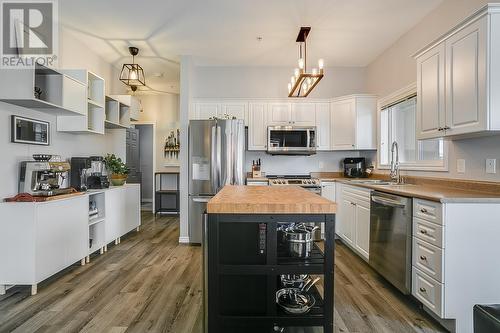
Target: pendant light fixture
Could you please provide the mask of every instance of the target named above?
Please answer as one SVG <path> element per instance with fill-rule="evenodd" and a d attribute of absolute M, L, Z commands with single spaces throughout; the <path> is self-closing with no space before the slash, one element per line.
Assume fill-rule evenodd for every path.
<path fill-rule="evenodd" d="M 135 64 L 135 56 L 137 56 L 140 50 L 136 47 L 129 47 L 129 51 L 133 58 L 132 64 L 124 64 L 121 71 L 120 76 L 120 81 L 127 85 L 131 87 L 132 91 L 136 91 L 138 86 L 146 86 L 144 72 L 142 68 L 139 64 Z"/>
<path fill-rule="evenodd" d="M 298 68 L 295 68 L 291 81 L 288 85 L 288 97 L 307 97 L 323 77 L 323 73 L 324 63 L 323 59 L 318 59 L 318 68 L 313 68 L 309 74 L 307 71 L 307 45 L 306 41 L 311 28 L 312 27 L 301 27 L 298 35 L 296 41 L 299 45 L 299 51 Z"/>

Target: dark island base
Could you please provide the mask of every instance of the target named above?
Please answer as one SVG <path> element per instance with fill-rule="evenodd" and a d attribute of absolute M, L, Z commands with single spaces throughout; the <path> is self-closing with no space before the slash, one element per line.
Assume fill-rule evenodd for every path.
<path fill-rule="evenodd" d="M 335 214 L 282 215 L 270 214 L 263 215 L 209 214 L 204 227 L 205 293 L 205 332 L 212 333 L 269 333 L 273 332 L 294 333 L 333 333 L 333 287 Z M 316 304 L 307 314 L 297 315 L 286 314 L 276 303 L 275 296 L 280 287 L 280 274 L 303 274 L 318 275 L 322 277 L 322 287 L 313 287 L 310 291 L 316 300 Z M 305 259 L 289 257 L 287 250 L 278 242 L 277 231 L 279 223 L 305 222 L 324 223 L 325 231 L 324 254 L 315 243 L 310 258 Z"/>

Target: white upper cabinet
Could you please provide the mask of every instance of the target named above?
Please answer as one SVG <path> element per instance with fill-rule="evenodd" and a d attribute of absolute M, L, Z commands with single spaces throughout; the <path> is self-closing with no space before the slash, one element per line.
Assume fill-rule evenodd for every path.
<path fill-rule="evenodd" d="M 490 4 L 461 23 L 455 28 L 416 54 L 417 66 L 417 139 L 424 139 L 442 137 L 464 137 L 472 134 L 477 135 L 500 130 L 500 6 L 496 4 Z"/>
<path fill-rule="evenodd" d="M 250 102 L 249 105 L 248 130 L 248 150 L 266 150 L 267 146 L 267 115 L 268 107 L 267 103 L 263 102 Z"/>
<path fill-rule="evenodd" d="M 353 95 L 333 100 L 331 106 L 331 146 L 332 150 L 367 150 L 376 149 L 376 97 L 371 95 Z"/>
<path fill-rule="evenodd" d="M 268 123 L 270 126 L 275 125 L 291 125 L 293 122 L 292 118 L 291 105 L 290 103 L 278 103 L 274 102 L 268 104 L 269 111 Z"/>
<path fill-rule="evenodd" d="M 316 103 L 316 118 L 315 116 L 317 132 L 316 135 L 317 150 L 322 151 L 326 151 L 331 149 L 330 140 L 330 103 Z"/>
<path fill-rule="evenodd" d="M 199 120 L 208 119 L 220 116 L 221 114 L 221 104 L 219 103 L 195 103 L 194 108 L 194 119 Z"/>
<path fill-rule="evenodd" d="M 355 149 L 356 134 L 355 127 L 356 122 L 355 105 L 355 99 L 347 99 L 345 100 L 336 101 L 332 103 L 331 128 L 331 138 L 332 148 L 335 150 L 350 150 Z"/>
<path fill-rule="evenodd" d="M 293 103 L 292 105 L 291 118 L 292 124 L 295 126 L 316 126 L 316 103 Z"/>
<path fill-rule="evenodd" d="M 468 26 L 446 40 L 446 126 L 447 124 L 446 133 L 452 135 L 481 131 L 487 129 L 486 87 L 487 83 L 486 52 L 486 27 L 487 21 L 485 17 L 480 20 L 469 26 Z"/>
<path fill-rule="evenodd" d="M 243 119 L 245 122 L 246 127 L 248 124 L 248 103 L 246 102 L 226 102 L 222 104 L 220 117 L 224 117 L 226 116 L 230 117 L 234 117 L 237 119 Z"/>
<path fill-rule="evenodd" d="M 418 92 L 417 105 L 418 109 L 416 123 L 417 128 L 416 131 L 420 139 L 431 138 L 440 136 L 441 129 L 445 127 L 445 100 L 444 96 L 445 86 L 445 49 L 444 44 L 440 44 L 428 51 L 417 60 L 417 88 Z"/>

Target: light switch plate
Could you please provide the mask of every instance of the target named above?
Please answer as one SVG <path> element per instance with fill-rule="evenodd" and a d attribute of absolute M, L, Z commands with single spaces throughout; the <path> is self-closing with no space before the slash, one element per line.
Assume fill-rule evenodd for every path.
<path fill-rule="evenodd" d="M 486 173 L 491 174 L 495 174 L 496 172 L 496 159 L 486 159 Z"/>
<path fill-rule="evenodd" d="M 465 167 L 466 169 L 465 163 L 465 159 L 457 159 L 457 173 L 465 173 Z"/>
<path fill-rule="evenodd" d="M 320 161 L 319 164 L 319 169 L 324 169 L 324 162 Z"/>

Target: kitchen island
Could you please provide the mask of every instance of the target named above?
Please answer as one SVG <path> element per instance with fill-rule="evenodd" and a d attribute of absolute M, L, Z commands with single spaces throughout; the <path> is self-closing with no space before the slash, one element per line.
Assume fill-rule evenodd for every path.
<path fill-rule="evenodd" d="M 336 204 L 299 187 L 235 186 L 226 186 L 208 203 L 204 229 L 205 320 L 205 332 L 211 333 L 240 332 L 333 332 L 333 307 L 334 231 Z M 313 285 L 304 295 L 308 300 L 309 309 L 304 313 L 292 314 L 277 303 L 276 293 L 283 288 L 283 278 L 292 275 L 320 277 L 321 283 Z M 295 253 L 288 247 L 287 239 L 283 239 L 283 232 L 285 225 L 289 228 L 310 228 L 321 223 L 325 225 L 324 253 L 316 243 L 310 243 L 310 248 L 301 254 Z"/>

